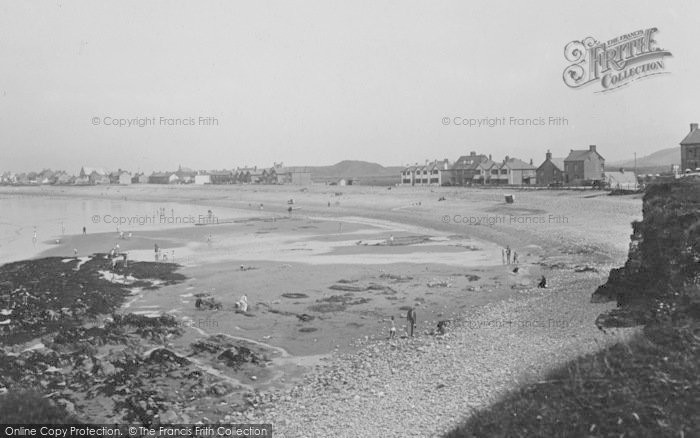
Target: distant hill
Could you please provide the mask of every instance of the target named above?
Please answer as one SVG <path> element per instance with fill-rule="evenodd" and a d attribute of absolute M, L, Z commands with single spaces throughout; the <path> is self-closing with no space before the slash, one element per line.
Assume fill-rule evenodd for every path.
<path fill-rule="evenodd" d="M 346 160 L 330 166 L 317 166 L 309 167 L 313 181 L 330 181 L 337 180 L 342 178 L 359 179 L 362 184 L 362 179 L 373 179 L 378 178 L 383 179 L 395 177 L 397 183 L 400 178 L 400 173 L 403 168 L 398 166 L 385 167 L 379 164 L 370 162 L 351 160 Z"/>
<path fill-rule="evenodd" d="M 647 169 L 656 168 L 666 170 L 670 170 L 671 166 L 675 164 L 680 165 L 680 147 L 671 147 L 673 148 L 663 149 L 646 156 L 637 158 L 636 165 L 638 169 Z M 634 159 L 621 161 L 606 163 L 605 164 L 606 169 L 612 169 L 620 167 L 627 169 L 633 169 L 635 165 Z"/>

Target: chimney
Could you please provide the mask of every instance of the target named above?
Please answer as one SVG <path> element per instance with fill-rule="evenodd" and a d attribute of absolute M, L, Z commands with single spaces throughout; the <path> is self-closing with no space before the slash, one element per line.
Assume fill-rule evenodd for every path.
<path fill-rule="evenodd" d="M 533 160 L 531 157 L 530 160 L 529 164 L 532 165 L 533 165 Z"/>
<path fill-rule="evenodd" d="M 550 151 L 548 150 L 546 153 L 546 160 L 550 160 L 552 159 L 552 155 Z"/>
<path fill-rule="evenodd" d="M 691 123 L 690 126 L 690 132 L 692 132 L 698 129 L 698 123 Z"/>
<path fill-rule="evenodd" d="M 596 145 L 590 145 L 589 147 L 589 151 L 592 152 L 596 152 Z"/>
<path fill-rule="evenodd" d="M 492 160 L 492 156 L 493 155 L 489 154 L 488 159 L 491 160 Z"/>

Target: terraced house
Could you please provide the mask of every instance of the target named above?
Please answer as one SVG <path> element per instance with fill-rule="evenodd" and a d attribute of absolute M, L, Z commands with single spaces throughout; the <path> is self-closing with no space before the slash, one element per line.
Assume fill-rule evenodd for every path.
<path fill-rule="evenodd" d="M 445 159 L 441 161 L 436 160 L 430 163 L 426 160 L 425 165 L 419 165 L 409 166 L 404 169 L 401 174 L 401 183 L 405 185 L 438 185 L 436 186 L 445 185 L 446 177 L 447 177 L 446 173 L 449 169 L 449 161 Z"/>

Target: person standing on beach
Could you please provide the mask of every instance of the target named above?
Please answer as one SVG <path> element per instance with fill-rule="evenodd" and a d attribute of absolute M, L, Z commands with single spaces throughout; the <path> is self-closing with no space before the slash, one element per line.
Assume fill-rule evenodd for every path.
<path fill-rule="evenodd" d="M 38 241 L 38 233 L 37 235 L 36 227 L 34 227 L 33 235 L 32 240 L 34 246 L 36 246 L 36 245 Z"/>
<path fill-rule="evenodd" d="M 508 266 L 510 263 L 511 265 L 511 250 L 509 246 L 507 246 L 506 249 L 506 256 Z"/>
<path fill-rule="evenodd" d="M 518 264 L 518 254 L 515 250 L 513 253 L 513 264 Z"/>
<path fill-rule="evenodd" d="M 83 235 L 86 235 L 86 228 L 84 225 L 82 229 Z"/>
<path fill-rule="evenodd" d="M 156 242 L 154 245 L 155 257 L 155 258 L 156 263 L 159 259 L 159 248 Z"/>
<path fill-rule="evenodd" d="M 410 336 L 413 337 L 414 335 L 414 330 L 416 323 L 416 312 L 415 308 L 411 307 L 408 311 L 407 313 L 407 317 L 408 323 L 410 327 Z"/>
<path fill-rule="evenodd" d="M 389 332 L 389 339 L 393 339 L 394 338 L 396 333 L 396 329 L 394 321 L 394 316 L 391 316 L 391 321 L 390 319 L 391 326 Z"/>
<path fill-rule="evenodd" d="M 504 265 L 506 264 L 505 257 L 505 250 L 506 249 L 502 248 L 502 264 Z"/>

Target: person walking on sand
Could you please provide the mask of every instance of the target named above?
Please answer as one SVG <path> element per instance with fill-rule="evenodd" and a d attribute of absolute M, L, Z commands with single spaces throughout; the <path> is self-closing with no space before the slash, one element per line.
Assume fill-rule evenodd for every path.
<path fill-rule="evenodd" d="M 501 252 L 502 254 L 502 264 L 504 265 L 506 264 L 505 257 L 505 250 L 503 247 Z"/>
<path fill-rule="evenodd" d="M 513 253 L 513 264 L 518 264 L 518 254 L 515 250 Z"/>
<path fill-rule="evenodd" d="M 410 329 L 410 336 L 413 337 L 414 335 L 414 330 L 416 323 L 416 312 L 415 308 L 411 307 L 408 311 L 407 314 L 407 318 Z"/>
<path fill-rule="evenodd" d="M 35 226 L 33 233 L 32 242 L 35 247 L 38 241 L 38 235 Z"/>
<path fill-rule="evenodd" d="M 84 225 L 82 228 L 83 235 L 86 235 L 86 228 Z"/>
<path fill-rule="evenodd" d="M 391 316 L 390 322 L 391 324 L 389 332 L 389 339 L 393 339 L 395 337 L 396 333 L 396 329 L 394 320 L 394 316 Z"/>
<path fill-rule="evenodd" d="M 511 250 L 509 246 L 507 246 L 506 249 L 506 254 L 507 264 L 510 265 L 511 263 Z"/>

